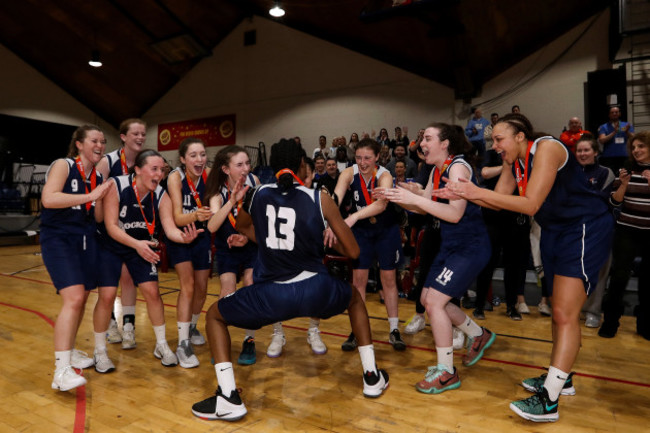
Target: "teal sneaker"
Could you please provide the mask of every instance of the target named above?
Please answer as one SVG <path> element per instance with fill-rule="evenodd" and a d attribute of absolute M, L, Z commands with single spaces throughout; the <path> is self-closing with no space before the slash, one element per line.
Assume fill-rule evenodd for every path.
<path fill-rule="evenodd" d="M 455 367 L 450 372 L 444 364 L 439 364 L 435 367 L 429 367 L 424 379 L 416 384 L 417 391 L 429 394 L 438 394 L 448 390 L 456 389 L 460 387 L 461 383 Z"/>
<path fill-rule="evenodd" d="M 550 401 L 546 387 L 541 390 L 530 397 L 519 401 L 513 401 L 510 405 L 510 409 L 522 418 L 536 422 L 554 422 L 559 419 L 558 406 L 558 400 L 554 401 Z"/>
<path fill-rule="evenodd" d="M 256 363 L 256 355 L 255 342 L 253 337 L 248 336 L 244 341 L 242 346 L 242 350 L 237 361 L 239 365 L 251 365 Z"/>
<path fill-rule="evenodd" d="M 540 392 L 542 389 L 547 376 L 547 374 L 545 373 L 540 376 L 526 379 L 521 382 L 522 386 L 527 390 L 534 393 Z M 571 372 L 568 376 L 563 387 L 560 394 L 565 395 L 572 396 L 576 394 L 576 391 L 573 385 L 572 378 L 575 372 Z"/>

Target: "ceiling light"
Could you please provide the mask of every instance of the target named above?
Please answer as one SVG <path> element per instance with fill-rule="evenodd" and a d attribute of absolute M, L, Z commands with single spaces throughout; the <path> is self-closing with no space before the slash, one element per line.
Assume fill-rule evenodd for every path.
<path fill-rule="evenodd" d="M 91 60 L 87 63 L 91 66 L 97 68 L 102 66 L 103 65 L 100 59 L 100 54 L 98 50 L 93 50 L 91 54 Z"/>
<path fill-rule="evenodd" d="M 280 5 L 280 3 L 281 2 L 277 1 L 274 3 L 274 7 L 269 10 L 269 14 L 274 17 L 278 18 L 283 16 L 285 15 L 285 11 Z"/>

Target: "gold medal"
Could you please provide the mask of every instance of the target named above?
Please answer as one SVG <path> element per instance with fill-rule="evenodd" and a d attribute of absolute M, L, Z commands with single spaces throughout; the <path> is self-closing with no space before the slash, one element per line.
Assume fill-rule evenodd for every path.
<path fill-rule="evenodd" d="M 373 216 L 369 218 L 369 222 L 372 224 L 375 224 L 377 221 L 375 217 Z"/>

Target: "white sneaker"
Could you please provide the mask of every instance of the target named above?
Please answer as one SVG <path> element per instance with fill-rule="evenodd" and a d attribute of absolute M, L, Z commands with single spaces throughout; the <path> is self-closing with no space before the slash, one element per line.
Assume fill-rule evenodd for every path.
<path fill-rule="evenodd" d="M 136 348 L 135 333 L 135 329 L 133 323 L 127 323 L 123 325 L 122 340 L 122 349 L 127 350 Z"/>
<path fill-rule="evenodd" d="M 455 350 L 459 350 L 463 348 L 465 344 L 465 334 L 458 328 L 454 326 L 452 327 L 453 335 L 453 349 Z"/>
<path fill-rule="evenodd" d="M 552 311 L 549 305 L 540 303 L 539 305 L 538 303 L 538 311 L 539 311 L 541 315 L 549 317 L 552 315 Z"/>
<path fill-rule="evenodd" d="M 416 313 L 413 316 L 407 324 L 404 329 L 404 333 L 411 335 L 415 334 L 419 332 L 425 328 L 426 322 L 424 316 Z"/>
<path fill-rule="evenodd" d="M 178 365 L 178 360 L 175 354 L 171 350 L 166 342 L 157 344 L 153 353 L 156 358 L 160 359 L 163 366 L 170 367 Z"/>
<path fill-rule="evenodd" d="M 327 353 L 327 348 L 320 335 L 320 332 L 318 328 L 309 328 L 308 333 L 307 340 L 310 345 L 312 350 L 314 354 L 321 355 Z"/>
<path fill-rule="evenodd" d="M 597 315 L 593 313 L 592 313 L 587 312 L 586 315 L 585 322 L 585 326 L 589 328 L 599 328 L 601 319 L 600 315 Z"/>
<path fill-rule="evenodd" d="M 86 384 L 87 382 L 83 376 L 79 375 L 73 370 L 72 366 L 68 366 L 55 371 L 52 384 L 51 385 L 52 389 L 57 389 L 61 391 L 67 391 Z"/>
<path fill-rule="evenodd" d="M 268 347 L 267 352 L 267 356 L 272 358 L 279 357 L 282 353 L 283 347 L 286 343 L 286 339 L 284 333 L 280 333 L 274 332 L 272 338 L 271 342 Z"/>
<path fill-rule="evenodd" d="M 516 303 L 515 307 L 516 307 L 517 312 L 518 312 L 521 314 L 530 314 L 530 311 L 526 303 L 524 302 L 520 303 Z"/>
<path fill-rule="evenodd" d="M 107 373 L 111 372 L 115 370 L 115 366 L 109 358 L 106 349 L 100 350 L 95 349 L 94 354 L 94 358 L 95 370 L 99 373 Z"/>
<path fill-rule="evenodd" d="M 78 369 L 83 369 L 88 368 L 94 365 L 94 361 L 93 358 L 88 357 L 86 352 L 83 352 L 73 348 L 71 355 L 71 366 Z"/>
<path fill-rule="evenodd" d="M 190 340 L 193 346 L 194 345 L 202 345 L 206 343 L 206 341 L 204 337 L 200 332 L 194 324 L 190 328 Z"/>
<path fill-rule="evenodd" d="M 193 347 L 189 339 L 181 341 L 177 348 L 176 353 L 180 366 L 184 368 L 193 368 L 199 366 L 199 361 L 194 352 Z"/>
<path fill-rule="evenodd" d="M 389 377 L 386 371 L 382 369 L 378 369 L 377 373 L 368 371 L 364 373 L 363 380 L 364 385 L 363 388 L 363 396 L 370 398 L 376 398 L 382 395 L 384 391 L 389 385 Z"/>
<path fill-rule="evenodd" d="M 109 325 L 109 329 L 107 331 L 107 342 L 113 344 L 122 342 L 122 336 L 118 327 L 117 323 L 113 320 L 111 320 Z"/>

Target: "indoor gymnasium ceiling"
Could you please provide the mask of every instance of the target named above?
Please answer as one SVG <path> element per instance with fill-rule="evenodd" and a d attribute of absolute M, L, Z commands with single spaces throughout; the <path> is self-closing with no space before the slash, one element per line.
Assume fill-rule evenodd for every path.
<path fill-rule="evenodd" d="M 253 15 L 269 18 L 268 11 L 274 2 L 270 0 L 9 0 L 0 2 L 0 43 L 99 115 L 115 126 L 124 118 L 142 115 L 204 57 L 211 52 L 241 21 Z M 385 62 L 453 88 L 459 98 L 471 96 L 482 84 L 557 37 L 606 8 L 610 2 L 603 0 L 424 0 L 408 6 L 390 8 L 391 0 L 283 0 L 286 16 L 276 20 L 282 24 Z M 102 68 L 90 68 L 87 63 L 93 50 L 98 50 L 104 63 Z"/>

